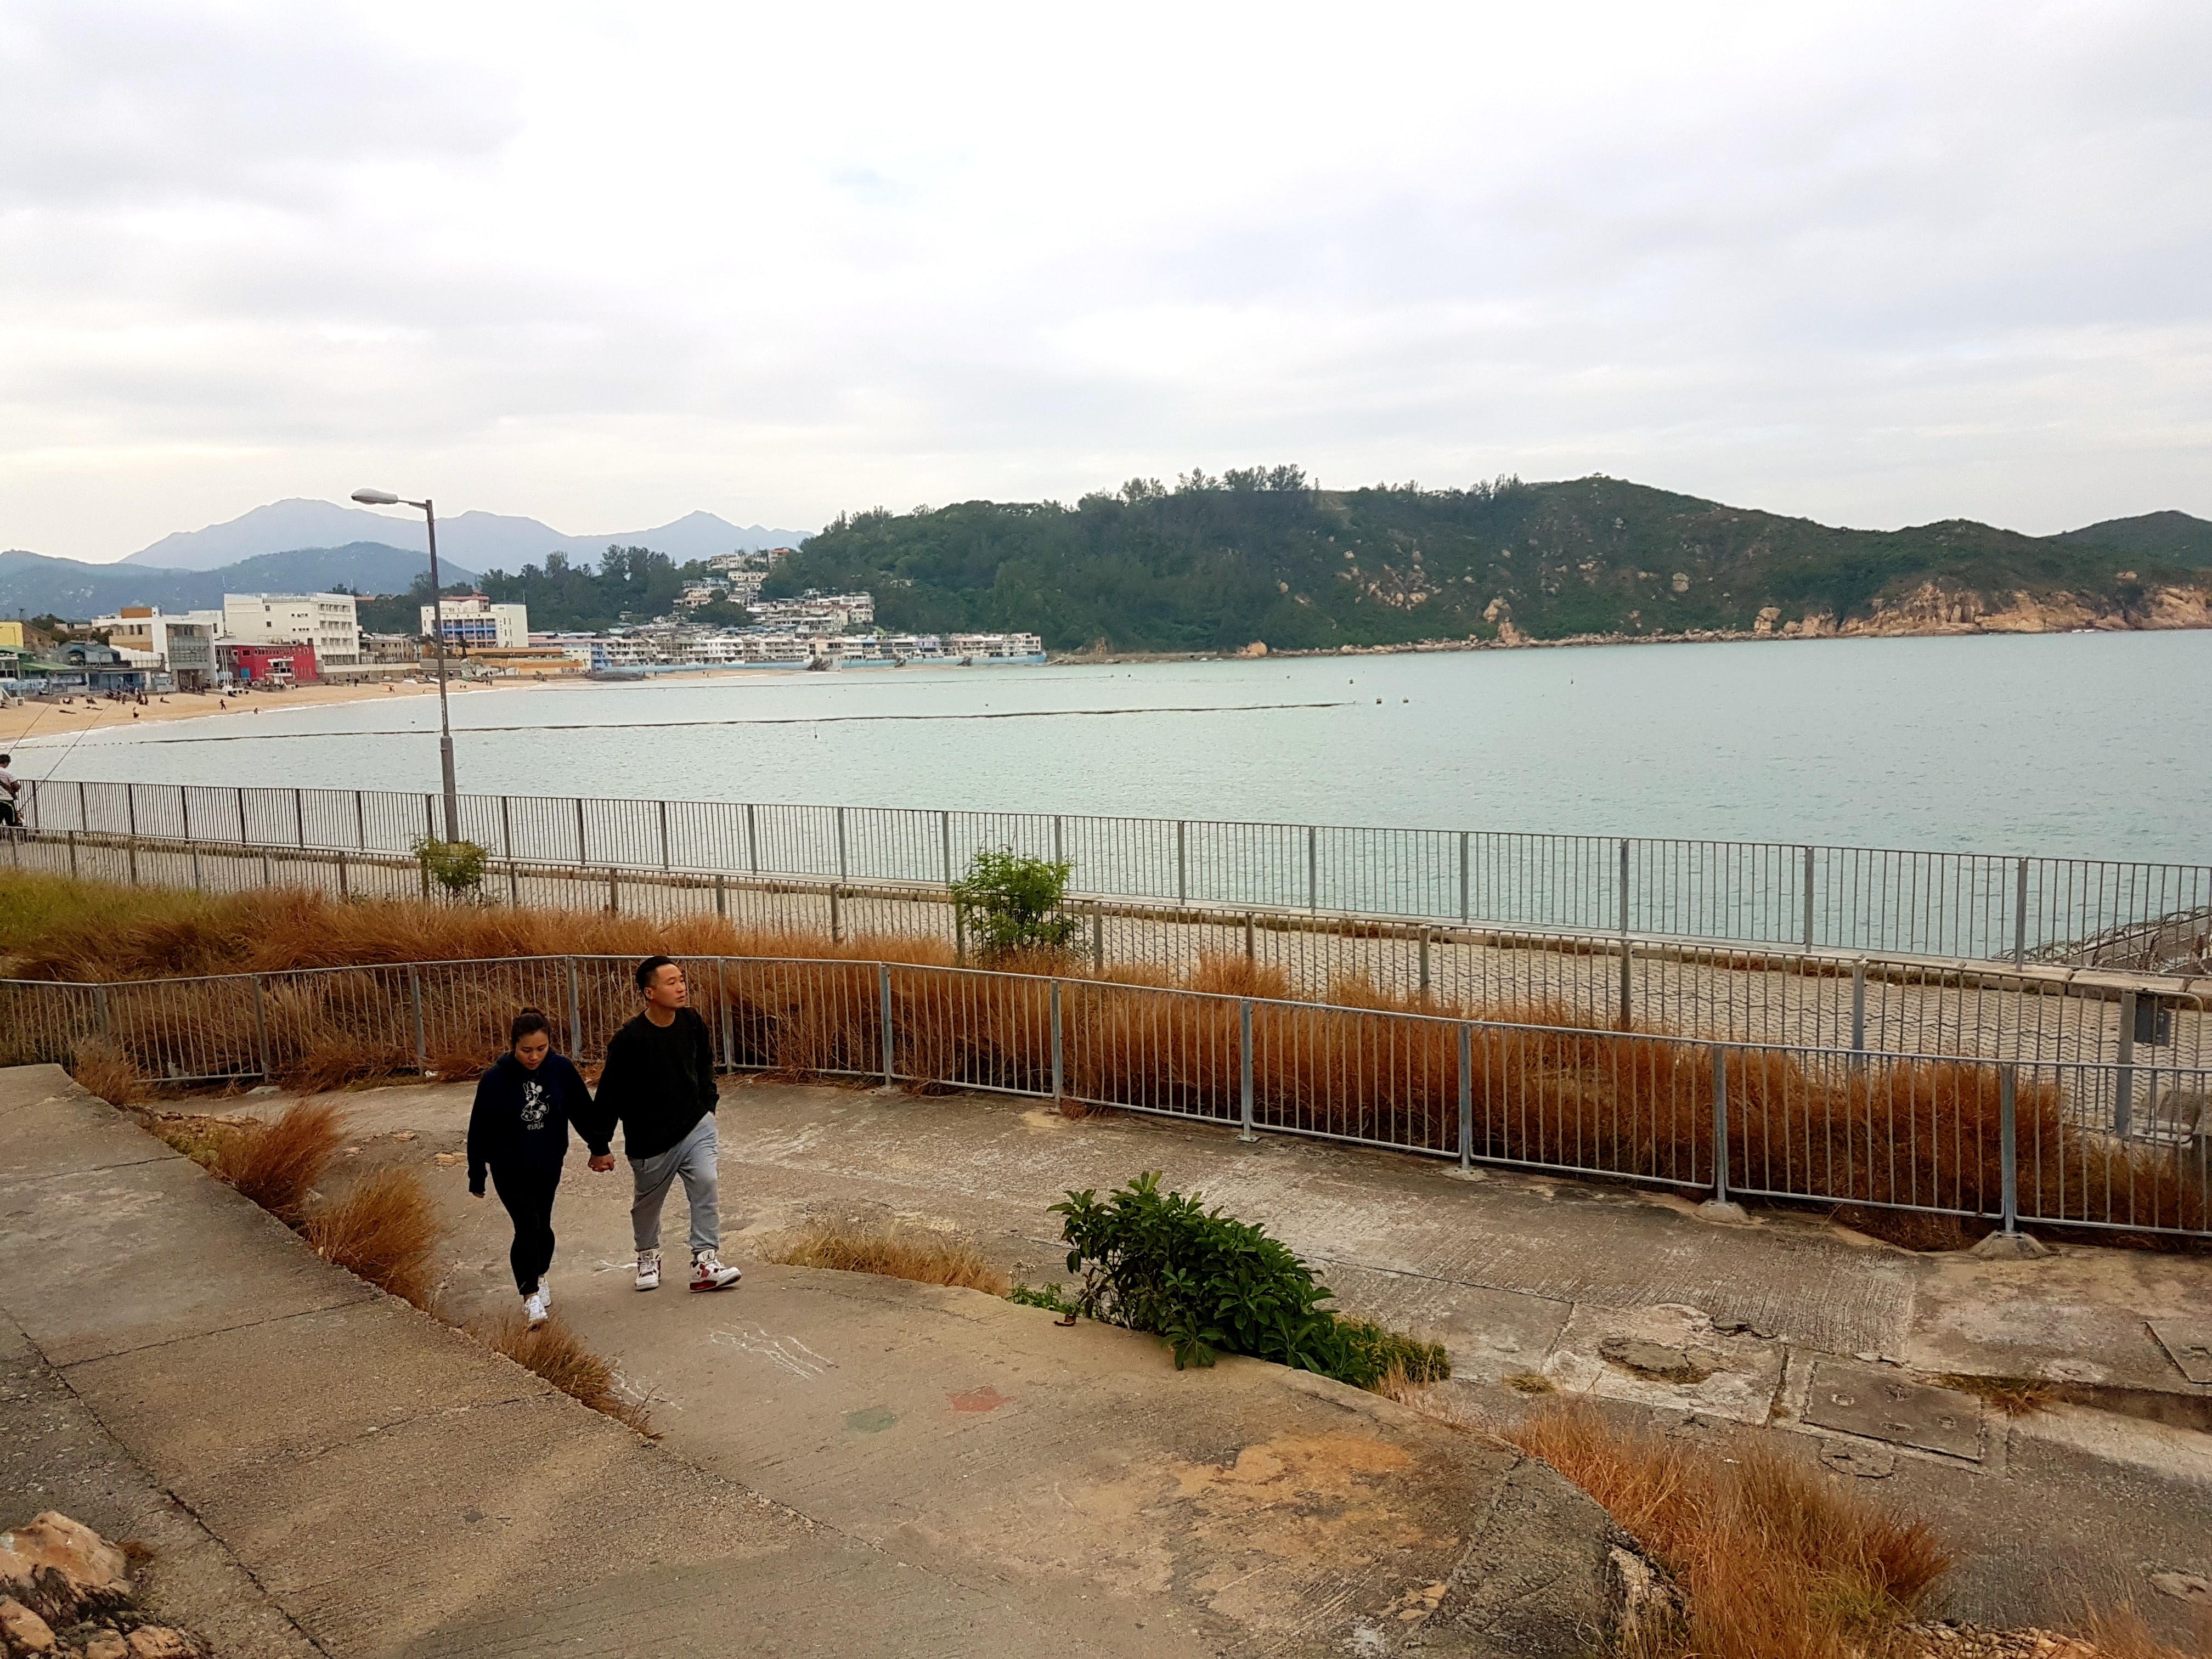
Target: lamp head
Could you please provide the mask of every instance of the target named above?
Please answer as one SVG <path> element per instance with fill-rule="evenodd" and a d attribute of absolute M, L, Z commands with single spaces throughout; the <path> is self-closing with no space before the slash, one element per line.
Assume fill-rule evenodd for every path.
<path fill-rule="evenodd" d="M 353 492 L 352 500 L 362 504 L 380 506 L 398 504 L 400 498 L 388 492 L 368 489 L 362 489 Z"/>

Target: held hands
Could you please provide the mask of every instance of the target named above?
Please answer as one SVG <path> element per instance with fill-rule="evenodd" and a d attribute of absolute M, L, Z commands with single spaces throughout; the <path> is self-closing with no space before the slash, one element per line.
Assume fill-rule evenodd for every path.
<path fill-rule="evenodd" d="M 593 1171 L 603 1173 L 611 1171 L 615 1166 L 614 1157 L 611 1154 L 594 1156 L 588 1160 L 588 1168 Z"/>

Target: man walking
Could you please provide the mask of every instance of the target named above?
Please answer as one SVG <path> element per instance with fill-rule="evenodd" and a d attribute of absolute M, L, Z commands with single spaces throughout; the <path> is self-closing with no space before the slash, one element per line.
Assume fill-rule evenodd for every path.
<path fill-rule="evenodd" d="M 0 826 L 20 829 L 21 823 L 17 803 L 21 786 L 9 769 L 12 758 L 10 755 L 0 754 Z"/>
<path fill-rule="evenodd" d="M 739 1270 L 720 1262 L 715 1081 L 712 1037 L 704 1020 L 688 1006 L 688 988 L 682 968 L 667 956 L 653 956 L 639 963 L 633 976 L 644 1001 L 644 1009 L 611 1039 L 590 1119 L 580 1124 L 591 1151 L 590 1169 L 603 1173 L 615 1167 L 611 1148 L 614 1129 L 620 1125 L 634 1180 L 633 1232 L 637 1251 L 636 1288 L 655 1290 L 660 1283 L 659 1237 L 662 1212 L 670 1187 L 680 1177 L 690 1207 L 690 1288 L 696 1291 L 720 1291 L 739 1281 Z"/>

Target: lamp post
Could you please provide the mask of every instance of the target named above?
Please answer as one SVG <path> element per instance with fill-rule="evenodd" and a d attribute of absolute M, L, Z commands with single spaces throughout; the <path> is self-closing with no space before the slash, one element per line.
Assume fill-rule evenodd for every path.
<path fill-rule="evenodd" d="M 445 838 L 449 843 L 460 839 L 453 749 L 447 710 L 447 673 L 443 635 L 442 598 L 436 547 L 434 513 L 431 500 L 407 501 L 388 492 L 365 489 L 353 492 L 352 500 L 363 505 L 385 506 L 403 504 L 422 508 L 426 514 L 429 564 L 433 591 L 433 632 L 436 659 L 441 720 L 440 751 L 443 798 Z"/>

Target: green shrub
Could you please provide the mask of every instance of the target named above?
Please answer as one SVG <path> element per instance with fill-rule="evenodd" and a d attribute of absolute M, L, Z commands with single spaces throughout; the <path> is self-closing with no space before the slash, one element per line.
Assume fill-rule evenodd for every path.
<path fill-rule="evenodd" d="M 1203 1207 L 1200 1196 L 1159 1192 L 1158 1172 L 1146 1172 L 1102 1200 L 1092 1191 L 1072 1192 L 1052 1212 L 1062 1215 L 1067 1269 L 1085 1274 L 1075 1310 L 1093 1318 L 1158 1334 L 1170 1343 L 1177 1367 L 1212 1364 L 1218 1351 L 1242 1352 L 1370 1389 L 1394 1373 L 1409 1382 L 1431 1382 L 1449 1376 L 1449 1362 L 1441 1347 L 1336 1314 L 1322 1305 L 1334 1297 L 1301 1259 L 1263 1228 Z"/>
<path fill-rule="evenodd" d="M 1063 951 L 1069 948 L 1081 927 L 1080 917 L 1059 914 L 1073 866 L 1066 863 L 1023 858 L 1006 848 L 975 852 L 966 875 L 949 884 L 961 924 L 981 960 L 1023 951 Z"/>
<path fill-rule="evenodd" d="M 1073 1315 L 1079 1310 L 1065 1298 L 1057 1285 L 1037 1286 L 1018 1285 L 1007 1292 L 1007 1299 L 1020 1304 L 1044 1309 L 1065 1315 Z"/>
<path fill-rule="evenodd" d="M 437 882 L 449 896 L 458 896 L 480 890 L 488 854 L 485 848 L 467 840 L 448 842 L 422 836 L 413 842 L 411 850 L 428 878 Z"/>

